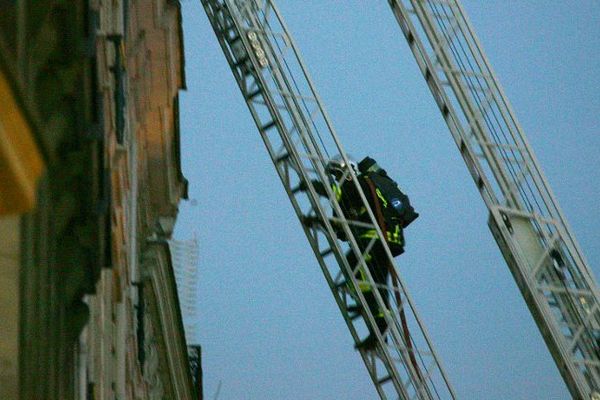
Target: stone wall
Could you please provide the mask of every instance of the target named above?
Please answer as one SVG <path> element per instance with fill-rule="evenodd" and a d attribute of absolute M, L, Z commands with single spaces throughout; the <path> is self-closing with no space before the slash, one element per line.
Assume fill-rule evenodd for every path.
<path fill-rule="evenodd" d="M 145 330 L 149 325 L 161 340 L 153 343 L 158 362 L 154 369 L 167 396 L 176 392 L 178 398 L 191 398 L 192 388 L 176 291 L 149 284 L 154 273 L 169 274 L 168 251 L 157 256 L 155 241 L 170 237 L 180 199 L 186 196 L 187 184 L 180 170 L 177 92 L 184 87 L 181 17 L 178 1 L 113 0 L 62 0 L 16 1 L 0 0 L 0 84 L 0 91 L 11 103 L 3 103 L 0 115 L 0 233 L 0 319 L 14 323 L 0 327 L 0 398 L 43 399 L 134 399 L 156 398 L 152 389 L 157 382 L 148 378 L 145 351 L 148 346 Z M 147 263 L 148 254 L 161 261 L 155 265 Z"/>

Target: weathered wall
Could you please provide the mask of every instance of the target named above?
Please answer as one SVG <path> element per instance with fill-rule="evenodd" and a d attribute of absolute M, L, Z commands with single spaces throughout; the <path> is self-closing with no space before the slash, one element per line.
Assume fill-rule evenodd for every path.
<path fill-rule="evenodd" d="M 155 348 L 160 357 L 156 371 L 167 396 L 177 392 L 177 398 L 191 398 L 191 382 L 188 370 L 176 292 L 161 288 L 161 307 L 154 306 L 155 286 L 147 285 L 152 276 L 143 269 L 169 273 L 168 251 L 154 260 L 164 260 L 154 266 L 143 260 L 150 247 L 148 241 L 170 236 L 180 198 L 185 197 L 187 184 L 180 171 L 177 93 L 184 86 L 181 20 L 178 1 L 88 0 L 68 1 L 64 0 L 14 1 L 0 0 L 0 77 L 2 93 L 0 119 L 0 299 L 0 320 L 4 321 L 0 330 L 0 398 L 32 399 L 112 399 L 157 398 L 150 388 L 143 352 L 146 347 L 144 328 L 149 323 L 161 332 Z"/>

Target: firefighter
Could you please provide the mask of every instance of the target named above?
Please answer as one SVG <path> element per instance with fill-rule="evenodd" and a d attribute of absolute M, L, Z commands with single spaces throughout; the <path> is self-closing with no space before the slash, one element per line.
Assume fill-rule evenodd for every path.
<path fill-rule="evenodd" d="M 391 213 L 387 211 L 388 206 L 387 201 L 379 189 L 374 184 L 371 178 L 375 161 L 367 157 L 358 165 L 351 159 L 347 165 L 339 156 L 327 162 L 326 171 L 332 175 L 332 188 L 334 192 L 346 219 L 370 224 L 371 220 L 354 183 L 348 169 L 352 169 L 368 202 L 376 217 L 381 230 L 387 237 L 387 242 L 393 256 L 397 256 L 403 252 L 404 241 L 401 221 Z M 376 299 L 375 290 L 378 290 L 386 308 L 389 308 L 389 294 L 386 287 L 391 266 L 383 245 L 380 240 L 376 240 L 369 251 L 365 254 L 372 240 L 377 238 L 376 229 L 370 229 L 351 225 L 351 229 L 359 248 L 364 255 L 365 262 L 377 287 L 372 287 L 367 281 L 366 273 L 362 267 L 357 270 L 355 277 L 359 282 L 359 287 L 382 335 L 386 335 L 387 323 L 385 317 L 385 310 L 379 307 Z M 376 336 L 371 330 L 369 335 L 356 346 L 360 349 L 371 350 L 376 346 Z M 351 249 L 346 256 L 350 267 L 354 269 L 359 264 L 355 254 Z M 312 182 L 318 194 L 326 196 L 326 189 L 318 182 Z M 359 306 L 352 306 L 347 310 L 352 313 L 361 313 Z M 338 229 L 338 237 L 342 240 L 346 240 L 342 231 Z M 376 210 L 379 210 L 379 219 Z"/>

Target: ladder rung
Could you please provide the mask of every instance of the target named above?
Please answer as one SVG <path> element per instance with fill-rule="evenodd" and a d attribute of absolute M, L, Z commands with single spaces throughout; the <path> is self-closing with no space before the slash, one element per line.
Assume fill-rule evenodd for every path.
<path fill-rule="evenodd" d="M 320 253 L 321 256 L 324 257 L 325 257 L 331 254 L 332 252 L 333 254 L 333 250 L 330 248 Z"/>
<path fill-rule="evenodd" d="M 249 59 L 249 56 L 245 55 L 247 56 L 245 56 L 234 64 L 235 67 L 240 67 L 246 63 Z"/>
<path fill-rule="evenodd" d="M 261 132 L 262 132 L 266 131 L 270 129 L 277 124 L 276 123 L 274 120 L 264 125 L 260 128 Z M 283 157 L 287 157 L 287 155 L 286 155 Z"/>
<path fill-rule="evenodd" d="M 229 38 L 229 31 L 230 33 L 233 29 L 233 27 L 231 26 L 227 27 L 227 26 L 220 29 L 219 30 L 219 34 L 223 37 L 229 42 L 228 36 Z"/>
<path fill-rule="evenodd" d="M 353 305 L 346 307 L 346 310 L 352 321 L 353 320 L 362 317 L 361 310 L 361 308 L 357 305 Z"/>
<path fill-rule="evenodd" d="M 378 380 L 378 382 L 380 385 L 385 383 L 391 380 L 391 376 L 389 375 L 385 377 Z"/>
<path fill-rule="evenodd" d="M 253 98 L 262 93 L 262 90 L 259 88 L 252 92 L 251 92 L 246 95 L 246 99 L 249 100 L 253 99 Z"/>
<path fill-rule="evenodd" d="M 346 281 L 343 281 L 335 286 L 337 287 L 335 288 L 340 289 L 346 287 L 347 285 Z"/>
<path fill-rule="evenodd" d="M 276 162 L 279 163 L 288 159 L 289 157 L 289 153 L 285 152 L 287 153 L 282 154 L 281 156 L 277 157 Z"/>
<path fill-rule="evenodd" d="M 359 312 L 355 312 L 351 314 L 350 311 L 348 314 L 350 319 L 353 321 L 357 319 L 362 317 L 362 316 Z"/>
<path fill-rule="evenodd" d="M 235 24 L 231 23 L 231 24 L 226 23 L 229 21 L 225 21 L 222 28 L 220 29 L 220 33 L 226 38 L 228 37 L 227 33 L 234 30 L 235 28 Z"/>
<path fill-rule="evenodd" d="M 220 3 L 217 1 L 216 0 L 216 5 L 213 5 L 213 10 L 216 12 L 220 11 L 225 8 L 225 3 Z"/>

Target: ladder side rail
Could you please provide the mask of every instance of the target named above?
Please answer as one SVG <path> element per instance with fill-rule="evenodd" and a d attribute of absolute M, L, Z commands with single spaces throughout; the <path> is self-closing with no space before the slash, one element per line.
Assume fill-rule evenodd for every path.
<path fill-rule="evenodd" d="M 504 121 L 507 126 L 514 141 L 519 147 L 525 149 L 527 155 L 532 164 L 538 166 L 539 164 L 527 139 L 501 86 L 483 50 L 478 38 L 474 32 L 466 13 L 459 2 L 455 2 L 451 8 L 455 17 L 461 21 L 460 26 L 469 49 L 481 71 L 492 78 L 485 82 L 490 88 L 492 94 Z M 536 186 L 544 197 L 544 202 L 547 206 L 550 213 L 552 214 L 559 209 L 549 186 L 540 168 L 535 168 L 532 172 L 536 173 L 543 184 L 536 182 Z"/>
<path fill-rule="evenodd" d="M 497 189 L 496 193 L 502 195 L 509 187 L 509 177 L 502 164 L 502 154 L 497 154 L 499 149 L 489 145 L 491 141 L 488 134 L 489 122 L 480 103 L 469 98 L 469 89 L 474 87 L 472 79 L 479 81 L 481 75 L 475 71 L 461 71 L 459 67 L 452 63 L 452 54 L 448 54 L 444 47 L 453 42 L 458 34 L 460 26 L 446 15 L 444 21 L 448 20 L 451 24 L 450 33 L 440 34 L 431 22 L 423 25 L 424 32 L 430 40 L 432 51 L 437 52 L 435 57 L 444 75 L 440 75 L 440 83 L 458 88 L 450 100 L 463 110 L 464 115 L 471 118 L 466 118 L 466 125 L 469 129 L 464 130 L 470 133 L 474 144 L 482 152 L 477 156 L 486 162 L 496 179 Z M 439 12 L 432 13 L 421 3 L 413 4 L 412 12 L 416 14 L 426 14 L 430 17 L 435 14 L 439 24 Z M 519 200 L 511 198 L 512 203 Z M 443 2 L 445 6 L 449 2 Z M 446 77 L 444 81 L 441 76 Z M 439 73 L 438 69 L 433 69 Z"/>
<path fill-rule="evenodd" d="M 453 71 L 464 80 L 476 106 L 486 122 L 487 128 L 494 133 L 495 142 L 490 144 L 495 144 L 501 151 L 502 158 L 511 170 L 515 167 L 514 163 L 518 163 L 518 167 L 523 166 L 517 161 L 516 153 L 522 154 L 523 147 L 518 144 L 519 137 L 514 135 L 513 130 L 505 131 L 495 112 L 495 106 L 498 106 L 497 92 L 494 88 L 493 77 L 483 62 L 482 54 L 474 49 L 470 36 L 465 34 L 465 27 L 457 13 L 456 3 L 448 2 L 441 4 L 433 0 L 421 4 L 427 14 L 427 18 L 432 20 L 432 13 L 427 11 L 429 8 L 437 13 L 441 13 L 452 22 L 452 40 L 447 40 L 439 51 L 443 51 L 447 48 L 451 49 L 450 60 L 455 59 L 459 67 Z M 439 30 L 446 38 L 448 37 L 447 28 L 441 18 L 435 17 Z M 497 107 L 505 124 L 509 124 L 506 113 L 502 107 Z M 517 176 L 525 174 L 510 171 L 515 183 L 515 188 L 519 187 Z M 500 128 L 500 132 L 507 143 L 502 143 L 496 128 Z M 486 93 L 483 104 L 481 100 L 481 93 Z M 509 152 L 515 157 L 515 161 L 510 159 Z M 463 44 L 467 45 L 469 52 L 464 48 Z M 516 145 L 511 145 L 511 138 Z M 451 14 L 447 13 L 449 8 Z M 511 137 L 507 137 L 507 132 Z"/>
<path fill-rule="evenodd" d="M 307 99 L 317 101 L 314 97 L 314 93 L 303 94 L 290 80 L 282 62 L 283 55 L 271 57 L 271 72 L 273 76 L 273 81 L 278 91 L 287 111 L 292 115 L 297 134 L 302 138 L 303 143 L 310 143 L 311 148 L 318 156 L 310 159 L 314 168 L 325 165 L 328 159 L 324 154 L 316 138 L 311 132 L 311 117 L 305 104 L 301 104 L 301 100 Z M 261 40 L 269 54 L 275 55 L 281 51 L 272 44 L 277 36 L 266 23 L 266 20 L 262 22 L 255 14 L 248 14 L 243 16 L 253 28 L 262 33 Z M 287 32 L 282 36 L 287 39 Z M 270 36 L 272 40 L 264 40 Z M 283 93 L 290 93 L 289 97 Z M 267 6 L 272 3 L 266 2 Z M 321 182 L 325 184 L 328 182 Z"/>
<path fill-rule="evenodd" d="M 422 27 L 437 58 L 444 71 L 445 77 L 449 84 L 454 90 L 454 94 L 472 131 L 478 147 L 488 164 L 498 186 L 497 195 L 510 193 L 509 175 L 496 149 L 484 145 L 484 143 L 495 141 L 490 137 L 483 115 L 471 98 L 469 88 L 464 84 L 459 74 L 449 72 L 462 70 L 454 63 L 452 54 L 442 44 L 446 42 L 434 24 L 434 19 L 423 0 L 411 0 L 413 11 L 422 23 Z M 511 196 L 505 199 L 512 204 L 518 204 L 518 198 Z"/>
<path fill-rule="evenodd" d="M 473 29 L 468 17 L 461 3 L 457 1 L 456 5 L 467 29 L 470 37 L 472 37 L 475 44 L 475 48 L 478 49 L 485 66 L 492 79 L 491 81 L 500 98 L 513 125 L 518 132 L 524 146 L 533 164 L 537 166 L 540 165 L 528 141 L 512 107 L 506 96 L 502 87 L 484 52 L 479 40 Z M 542 186 L 548 193 L 548 197 L 550 198 L 557 217 L 565 228 L 565 234 L 574 250 L 577 265 L 591 283 L 590 288 L 594 289 L 596 297 L 600 297 L 598 293 L 598 287 L 597 282 L 594 276 L 588 268 L 588 263 L 560 206 L 556 200 L 551 188 L 545 176 L 539 167 L 535 169 L 539 173 L 539 177 L 542 182 Z"/>
<path fill-rule="evenodd" d="M 398 0 L 388 0 L 388 2 L 412 53 L 442 115 L 448 126 L 454 140 L 482 197 L 487 207 L 497 204 L 496 192 L 480 164 L 475 162 L 478 157 L 473 149 L 467 133 L 468 131 L 461 123 L 451 101 L 443 87 L 439 76 L 434 73 L 435 69 L 431 60 L 427 55 L 424 44 L 416 33 L 416 29 L 410 18 L 407 8 Z"/>
<path fill-rule="evenodd" d="M 452 29 L 456 32 L 456 26 L 460 27 L 459 31 L 463 34 L 464 39 L 472 53 L 472 58 L 479 69 L 473 68 L 475 67 L 469 59 L 467 62 L 474 72 L 472 75 L 491 77 L 488 72 L 492 69 L 487 65 L 482 65 L 485 61 L 480 50 L 476 55 L 469 37 L 464 36 L 464 28 L 461 23 L 455 22 Z M 566 296 L 558 296 L 554 295 L 562 310 L 563 317 L 570 322 L 574 319 L 583 320 L 582 314 L 574 305 L 573 301 Z M 543 214 L 544 210 L 539 204 L 537 198 L 541 197 L 544 204 L 549 213 L 553 211 L 553 204 L 549 204 L 552 200 L 551 195 L 543 191 L 544 187 L 540 188 L 540 181 L 535 179 L 537 176 L 541 176 L 541 170 L 535 168 L 534 171 L 539 173 L 537 175 L 533 174 L 534 182 L 535 187 L 543 194 L 536 193 L 533 188 L 529 187 L 531 194 L 535 197 L 536 205 L 538 205 L 538 211 Z M 506 104 L 505 99 L 497 99 L 498 95 L 497 90 L 488 89 L 492 95 L 493 100 L 490 104 L 496 105 L 502 115 L 504 121 L 507 125 L 512 121 L 508 119 L 504 108 L 499 104 Z M 588 285 L 580 279 L 580 274 L 569 265 L 567 265 L 571 271 L 571 275 L 577 287 L 584 287 Z M 521 139 L 521 147 L 525 149 L 526 141 L 522 134 L 520 136 L 518 130 L 516 133 L 512 126 L 506 126 L 514 140 Z M 420 3 L 424 15 L 420 15 L 419 18 L 429 21 L 434 19 L 430 10 L 426 7 L 424 1 Z M 543 240 L 543 227 L 534 219 L 530 222 L 535 225 L 535 228 L 540 235 L 540 240 Z M 452 58 L 443 57 L 443 62 L 449 63 L 452 70 L 458 71 L 460 69 L 452 64 Z M 473 87 L 469 87 L 472 96 L 475 97 L 477 94 Z M 446 3 L 450 8 L 453 14 L 456 12 L 451 3 Z M 460 58 L 460 53 L 456 50 L 452 53 L 455 57 Z M 432 7 L 438 2 L 429 0 L 428 4 Z M 558 276 L 551 274 L 549 275 L 555 277 L 554 282 L 559 283 Z M 530 169 L 530 165 L 525 158 L 525 168 Z M 511 165 L 510 161 L 503 156 L 508 166 Z M 440 48 L 438 52 L 446 53 L 444 48 Z M 515 206 L 519 209 L 524 208 L 517 203 Z M 593 351 L 593 345 L 590 345 L 588 351 Z M 486 85 L 492 79 L 485 79 Z M 526 194 L 522 191 L 521 193 L 526 200 Z M 486 110 L 480 109 L 481 113 L 486 113 Z M 437 34 L 434 28 L 432 36 Z M 436 17 L 436 19 L 439 25 L 441 21 Z M 440 25 L 440 30 L 443 30 L 444 26 Z M 447 19 L 453 18 L 446 14 Z M 466 68 L 464 61 L 461 66 Z M 446 41 L 449 45 L 452 41 Z M 547 274 L 545 279 L 550 278 Z M 440 11 L 436 6 L 436 11 Z M 456 39 L 461 39 L 458 35 Z M 488 71 L 483 71 L 484 67 Z M 496 81 L 494 86 L 498 86 Z M 503 127 L 500 127 L 503 132 L 504 133 Z M 433 42 L 435 39 L 430 38 Z M 519 146 L 519 142 L 515 145 Z M 590 343 L 590 339 L 586 342 Z M 469 58 L 469 55 L 464 56 Z M 463 75 L 468 75 L 464 72 Z M 549 230 L 551 225 L 548 225 Z"/>
<path fill-rule="evenodd" d="M 457 75 L 462 76 L 478 108 L 482 115 L 491 117 L 488 115 L 490 108 L 497 103 L 492 101 L 487 96 L 497 96 L 493 88 L 495 82 L 491 81 L 493 77 L 482 62 L 484 58 L 481 53 L 475 50 L 469 36 L 465 34 L 465 26 L 459 21 L 463 21 L 457 13 L 456 3 L 431 0 L 421 2 L 421 7 L 427 15 L 428 19 L 432 20 L 435 19 L 440 32 L 447 40 L 441 41 L 440 51 L 444 51 L 448 47 L 452 50 L 450 59 L 456 59 L 461 67 L 453 70 Z M 443 13 L 444 18 L 450 21 L 452 25 L 450 34 L 443 20 L 437 15 Z M 485 104 L 479 103 L 479 92 L 486 92 Z M 508 123 L 504 110 L 499 108 L 505 123 Z M 470 53 L 466 52 L 461 43 L 465 43 L 469 47 Z M 514 150 L 519 151 L 522 149 L 518 146 L 511 146 Z M 517 142 L 519 138 L 512 135 L 513 141 Z M 451 45 L 457 41 L 460 47 Z M 496 145 L 502 146 L 501 142 L 497 140 Z M 460 55 L 460 49 L 465 57 Z M 472 70 L 467 70 L 467 65 Z M 447 13 L 449 8 L 451 15 Z M 496 119 L 497 115 L 491 115 Z M 511 130 L 508 134 L 514 134 Z M 510 142 L 507 137 L 506 142 Z M 461 37 L 464 41 L 460 41 Z"/>
<path fill-rule="evenodd" d="M 553 218 L 556 218 L 559 207 L 553 196 L 540 168 L 536 168 L 537 162 L 526 139 L 512 114 L 507 113 L 509 103 L 503 95 L 498 90 L 499 84 L 480 47 L 474 45 L 475 39 L 465 34 L 464 23 L 455 23 L 454 25 L 459 26 L 465 42 L 468 46 L 472 56 L 479 69 L 474 71 L 480 76 L 487 76 L 491 78 L 485 80 L 486 85 L 492 82 L 494 87 L 488 89 L 493 96 L 492 104 L 496 105 L 509 132 L 519 148 L 525 149 L 526 153 L 524 154 L 525 166 L 532 176 L 537 193 L 530 187 L 531 194 L 536 198 L 541 198 L 544 205 Z M 564 318 L 584 320 L 581 310 L 577 310 L 569 296 L 554 296 L 559 298 Z M 569 269 L 576 287 L 591 287 L 578 270 L 567 263 L 567 268 Z M 449 3 L 448 5 L 455 17 L 458 9 L 455 3 Z M 531 224 L 535 224 L 538 231 L 543 237 L 542 227 L 534 218 Z M 543 214 L 544 210 L 536 199 L 539 213 Z M 590 345 L 588 351 L 594 351 L 594 345 Z M 554 282 L 559 283 L 558 276 L 555 276 Z M 432 8 L 435 1 L 428 1 Z M 471 88 L 472 96 L 476 95 L 475 91 Z M 467 26 L 468 31 L 472 33 L 472 29 Z M 470 67 L 474 67 L 472 63 L 468 61 Z M 461 20 L 466 22 L 466 15 Z M 584 274 L 588 271 L 585 267 Z M 547 225 L 549 231 L 551 225 Z M 562 299 L 559 297 L 567 297 Z"/>
<path fill-rule="evenodd" d="M 518 148 L 524 150 L 523 157 L 529 159 L 532 164 L 539 165 L 535 156 L 518 122 L 510 105 L 505 96 L 497 78 L 480 46 L 478 38 L 474 35 L 473 30 L 464 11 L 460 3 L 449 3 L 448 5 L 454 17 L 462 22 L 454 25 L 459 27 L 467 45 L 480 71 L 479 75 L 484 76 L 489 76 L 491 79 L 485 79 L 484 83 L 494 98 L 494 104 L 496 104 L 503 120 L 508 127 L 511 135 Z M 562 214 L 548 184 L 546 179 L 538 167 L 529 172 L 533 174 L 534 181 L 536 186 L 543 198 L 544 204 L 551 215 L 559 217 L 563 225 L 567 225 L 567 221 Z M 577 256 L 581 258 L 582 254 L 576 241 L 574 241 L 570 233 L 570 228 L 566 233 L 573 245 L 573 247 L 578 249 Z M 592 280 L 594 279 L 585 266 L 585 262 L 579 264 L 584 265 L 583 271 L 589 275 Z"/>
<path fill-rule="evenodd" d="M 466 53 L 463 42 L 472 50 L 472 44 L 464 34 L 464 27 L 456 20 L 454 2 L 422 1 L 417 4 L 420 14 L 419 18 L 428 22 L 429 28 L 426 32 L 432 42 L 440 63 L 446 74 L 450 71 L 453 72 L 450 77 L 462 78 L 466 86 L 461 87 L 461 81 L 448 83 L 465 97 L 457 99 L 462 103 L 470 103 L 469 95 L 471 96 L 475 106 L 495 139 L 495 145 L 506 165 L 514 182 L 511 186 L 512 190 L 507 191 L 505 187 L 501 189 L 505 198 L 511 201 L 511 193 L 523 196 L 527 200 L 527 196 L 517 177 L 525 177 L 528 173 L 515 171 L 515 163 L 511 160 L 499 134 L 510 144 L 509 139 L 495 112 L 494 106 L 498 104 L 493 97 L 497 94 L 489 85 L 490 75 L 481 68 L 481 62 L 479 58 Z M 445 20 L 451 21 L 451 33 L 446 33 Z M 517 161 L 516 167 L 521 169 L 528 166 Z M 501 106 L 499 110 L 506 123 L 506 116 Z M 482 92 L 487 93 L 483 104 L 480 97 Z M 522 208 L 517 200 L 510 202 L 517 207 Z M 498 166 L 493 164 L 489 166 L 495 171 Z M 519 145 L 509 146 L 520 151 Z M 509 134 L 515 139 L 513 132 L 509 130 Z M 487 141 L 482 143 L 488 146 L 491 142 Z M 516 156 L 514 150 L 509 150 L 512 154 Z M 440 35 L 444 36 L 443 40 L 438 39 Z M 440 15 L 445 16 L 444 20 L 440 19 Z M 452 15 L 447 12 L 449 7 Z M 453 63 L 453 59 L 456 59 L 457 64 Z M 437 29 L 434 23 L 437 22 Z M 438 56 L 443 53 L 443 57 Z"/>
<path fill-rule="evenodd" d="M 327 159 L 323 154 L 314 136 L 305 133 L 310 130 L 310 122 L 304 113 L 297 111 L 303 109 L 298 98 L 310 98 L 310 93 L 308 97 L 299 92 L 290 81 L 286 73 L 280 57 L 271 57 L 272 64 L 270 66 L 274 78 L 273 81 L 285 105 L 286 110 L 292 115 L 298 135 L 302 137 L 303 141 L 310 142 L 313 150 L 319 155 L 313 161 L 314 168 L 317 164 L 324 165 Z M 261 23 L 257 16 L 250 12 L 247 12 L 241 16 L 251 27 L 261 33 L 259 38 L 266 49 L 270 50 L 270 54 L 276 54 L 279 50 L 272 44 L 277 35 L 262 23 Z M 266 40 L 269 35 L 273 40 Z M 249 5 L 247 11 L 252 11 Z M 283 95 L 289 92 L 290 96 Z"/>
<path fill-rule="evenodd" d="M 453 29 L 455 30 L 454 27 Z"/>
<path fill-rule="evenodd" d="M 443 68 L 449 85 L 460 102 L 461 98 L 456 92 L 476 97 L 477 86 L 468 84 L 461 88 L 450 72 L 460 71 L 464 75 L 465 82 L 469 82 L 467 76 L 490 77 L 484 80 L 486 85 L 492 83 L 494 87 L 485 88 L 491 95 L 489 101 L 490 105 L 483 106 L 478 104 L 479 111 L 484 114 L 492 107 L 497 107 L 503 120 L 506 124 L 507 131 L 517 145 L 513 146 L 521 153 L 525 162 L 516 166 L 525 168 L 525 173 L 521 172 L 516 176 L 529 174 L 538 193 L 529 186 L 531 182 L 526 182 L 530 193 L 535 197 L 534 201 L 542 200 L 547 210 L 551 214 L 550 218 L 544 217 L 544 209 L 538 207 L 541 216 L 552 223 L 543 224 L 537 215 L 533 215 L 528 221 L 539 242 L 539 246 L 549 246 L 547 238 L 556 235 L 563 236 L 554 241 L 561 250 L 569 255 L 574 260 L 573 264 L 567 263 L 566 268 L 570 273 L 573 281 L 571 285 L 581 289 L 587 289 L 588 307 L 589 311 L 584 310 L 586 305 L 569 292 L 560 292 L 560 284 L 567 285 L 557 272 L 553 272 L 551 263 L 544 267 L 544 272 L 537 281 L 527 280 L 526 287 L 522 287 L 525 281 L 517 282 L 524 295 L 534 298 L 539 314 L 544 316 L 541 320 L 535 319 L 542 331 L 550 329 L 552 333 L 553 346 L 560 350 L 558 358 L 553 354 L 559 365 L 566 359 L 570 360 L 569 373 L 575 377 L 580 392 L 584 393 L 587 382 L 597 389 L 597 382 L 598 370 L 590 367 L 594 365 L 597 358 L 597 346 L 593 332 L 597 332 L 599 314 L 597 303 L 597 286 L 589 269 L 583 263 L 583 268 L 577 269 L 581 261 L 585 262 L 577 245 L 572 246 L 574 237 L 565 231 L 569 229 L 543 175 L 518 123 L 514 124 L 518 129 L 509 124 L 510 118 L 516 120 L 508 102 L 501 90 L 497 90 L 499 84 L 481 50 L 481 56 L 479 60 L 474 54 L 474 59 L 477 65 L 482 65 L 488 70 L 461 71 L 450 64 Z M 399 1 L 389 1 L 390 4 L 420 68 L 423 73 L 451 131 L 456 140 L 456 128 L 440 103 L 439 99 L 445 97 L 438 92 L 444 90 L 439 81 L 428 76 L 428 69 L 432 64 L 414 26 L 412 26 L 408 9 L 402 6 Z M 425 7 L 425 2 L 431 6 L 442 4 L 438 1 L 412 1 L 414 12 L 427 36 L 432 36 L 431 30 L 435 31 L 435 26 L 431 20 L 433 16 Z M 447 35 L 444 41 L 429 37 L 433 49 L 439 60 L 451 60 L 453 55 L 446 51 L 442 51 L 434 45 L 436 41 L 444 46 L 448 45 L 452 42 Z M 475 180 L 490 211 L 501 223 L 502 217 L 493 211 L 506 206 L 496 201 L 490 202 L 481 186 L 481 181 Z M 562 332 L 559 327 L 560 323 L 554 319 L 551 311 L 552 307 L 560 312 L 566 323 L 576 327 L 576 333 L 571 327 L 569 335 Z M 577 352 L 570 353 L 564 349 L 565 339 L 570 340 L 570 335 L 577 336 L 572 338 L 573 342 L 578 341 L 577 337 L 586 336 L 577 346 Z M 472 33 L 470 26 L 464 27 L 464 22 L 458 21 L 451 24 L 452 34 L 459 32 L 464 35 L 465 31 Z M 527 275 L 529 271 L 525 267 L 531 260 L 532 254 L 529 258 L 517 257 L 520 261 L 516 268 L 520 269 L 519 274 Z M 481 168 L 473 167 L 465 156 L 463 146 L 459 146 L 474 179 L 479 177 L 472 170 L 481 171 Z M 545 288 L 551 287 L 552 291 L 546 299 L 542 299 L 543 293 L 542 286 L 549 282 L 555 282 Z M 449 6 L 454 14 L 456 9 L 464 14 L 461 8 L 452 8 L 456 4 L 461 5 L 454 1 L 445 1 L 443 4 Z M 503 153 L 501 160 L 505 162 L 509 169 L 516 167 Z M 519 187 L 521 178 L 515 179 L 511 186 Z M 474 49 L 467 35 L 466 42 L 470 50 Z M 527 201 L 527 193 L 520 190 L 519 194 Z M 511 194 L 511 190 L 502 193 L 507 199 Z M 512 144 L 508 143 L 497 142 L 498 147 Z M 524 209 L 516 201 L 517 211 Z M 489 163 L 493 173 L 495 174 L 494 163 Z M 520 250 L 516 248 L 511 250 L 516 255 Z M 570 391 L 576 385 L 568 384 Z M 480 50 L 479 44 L 475 41 L 476 49 Z M 498 185 L 505 190 L 508 185 Z M 543 331 L 544 339 L 548 341 L 547 335 Z M 544 257 L 550 249 L 546 248 L 544 252 Z M 474 163 L 481 158 L 473 158 Z M 505 105 L 498 101 L 499 96 Z M 470 115 L 466 113 L 465 117 L 469 119 Z M 427 32 L 427 25 L 432 29 Z M 588 376 L 582 378 L 581 373 Z M 449 112 L 454 112 L 451 106 Z M 585 330 L 586 335 L 580 334 Z M 460 117 L 455 119 L 460 122 Z M 550 302 L 557 303 L 553 306 Z M 474 125 L 470 120 L 469 124 Z M 520 151 L 521 148 L 527 151 Z M 560 226 L 561 221 L 565 222 Z M 559 369 L 563 372 L 560 365 Z"/>
<path fill-rule="evenodd" d="M 483 80 L 493 97 L 493 101 L 501 115 L 515 144 L 515 148 L 522 149 L 524 158 L 529 161 L 525 166 L 533 165 L 537 167 L 539 164 L 507 99 L 498 80 L 487 59 L 462 7 L 460 3 L 446 2 L 456 20 L 452 26 L 453 32 L 457 30 L 461 32 L 478 68 L 477 75 L 491 78 Z M 594 278 L 587 267 L 577 242 L 572 235 L 566 219 L 562 213 L 547 181 L 540 168 L 526 168 L 531 175 L 548 212 L 566 226 L 565 235 L 575 250 L 576 256 L 580 259 L 576 263 L 581 266 L 580 270 L 593 282 L 592 288 L 597 286 Z M 437 1 L 429 1 L 431 8 Z M 579 282 L 578 285 L 587 285 L 587 282 Z M 481 111 L 484 115 L 487 111 L 482 109 Z M 574 278 L 579 281 L 576 272 Z M 543 213 L 543 208 L 538 210 Z M 537 194 L 532 191 L 533 196 Z M 519 182 L 515 182 L 518 187 Z"/>
<path fill-rule="evenodd" d="M 560 209 L 540 169 L 536 168 L 529 172 L 530 165 L 537 166 L 537 161 L 511 110 L 510 105 L 503 94 L 496 78 L 485 56 L 479 47 L 476 38 L 469 37 L 463 33 L 464 41 L 468 46 L 479 69 L 474 75 L 490 77 L 483 82 L 487 85 L 492 84 L 494 86 L 487 89 L 493 95 L 494 101 L 489 103 L 496 105 L 507 128 L 519 149 L 523 149 L 524 166 L 532 177 L 535 188 L 528 185 L 529 190 L 534 199 L 540 213 L 547 210 L 555 221 L 566 223 L 564 217 L 560 215 Z M 590 325 L 591 320 L 598 326 L 598 316 L 585 316 L 582 307 L 578 307 L 571 296 L 562 296 L 555 291 L 551 297 L 557 301 L 562 309 L 562 313 L 566 323 L 571 322 L 575 319 L 584 324 Z M 580 288 L 590 288 L 593 293 L 595 283 L 587 268 L 577 269 L 578 260 L 574 259 L 572 263 L 567 263 L 565 267 L 569 272 L 574 286 Z M 588 352 L 596 352 L 597 345 L 593 338 L 589 337 L 581 343 L 587 347 Z M 559 284 L 568 285 L 559 275 L 550 273 L 545 275 L 544 279 L 553 278 L 555 288 Z M 538 223 L 537 219 L 531 219 L 543 242 L 546 236 L 543 231 L 543 225 Z M 547 224 L 546 229 L 551 232 L 561 228 L 557 223 Z M 448 6 L 456 18 L 457 7 L 452 7 L 453 3 Z M 461 27 L 460 32 L 464 31 L 464 24 L 454 23 L 453 31 L 457 25 Z M 538 198 L 541 198 L 545 209 L 539 204 Z M 480 110 L 484 113 L 494 109 L 490 107 L 486 110 Z M 565 251 L 571 256 L 568 246 Z M 568 234 L 568 238 L 572 241 L 573 237 Z M 469 66 L 473 67 L 472 63 L 468 60 Z M 475 97 L 476 92 L 470 89 Z M 524 190 L 521 195 L 527 196 Z M 466 15 L 461 19 L 466 21 Z M 510 166 L 510 160 L 505 159 Z M 467 27 L 471 33 L 472 28 Z M 518 181 L 514 186 L 519 186 Z M 428 3 L 436 3 L 434 0 Z M 590 287 L 590 281 L 594 284 Z M 591 279 L 586 279 L 586 275 Z"/>

